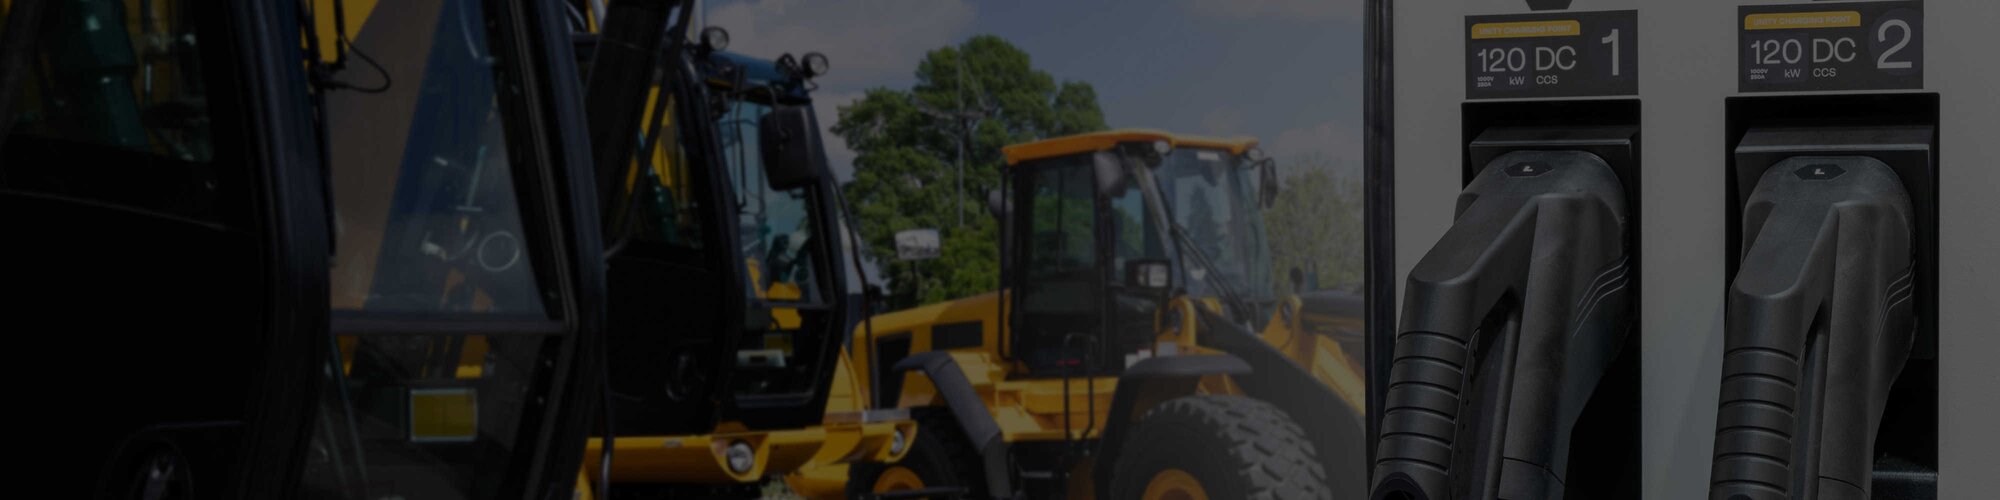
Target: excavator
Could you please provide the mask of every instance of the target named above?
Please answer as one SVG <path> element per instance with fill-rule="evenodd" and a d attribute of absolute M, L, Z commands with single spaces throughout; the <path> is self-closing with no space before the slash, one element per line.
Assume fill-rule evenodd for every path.
<path fill-rule="evenodd" d="M 856 368 L 859 407 L 906 409 L 918 428 L 901 461 L 808 466 L 787 478 L 794 491 L 816 498 L 1344 498 L 1361 493 L 1363 401 L 1361 299 L 1350 292 L 1316 289 L 1302 270 L 1293 270 L 1288 288 L 1274 279 L 1261 210 L 1278 194 L 1274 162 L 1262 155 L 1254 139 L 1202 137 L 1135 129 L 1087 133 L 1006 146 L 1003 187 L 989 195 L 989 208 L 1002 223 L 1000 291 L 871 317 L 858 326 L 843 362 Z"/>
<path fill-rule="evenodd" d="M 741 431 L 818 422 L 845 319 L 858 316 L 845 292 L 835 200 L 801 84 L 826 63 L 820 56 L 759 63 L 714 51 L 719 42 L 682 50 L 692 2 L 365 2 L 5 1 L 0 84 L 0 199 L 15 255 L 4 263 L 20 309 L 60 319 L 64 334 L 35 336 L 24 347 L 43 353 L 87 352 L 102 379 L 140 381 L 81 389 L 42 384 L 19 394 L 70 411 L 29 418 L 72 463 L 97 464 L 48 477 L 88 487 L 97 498 L 573 498 L 599 494 L 578 478 L 587 435 L 675 436 L 708 431 L 714 443 L 748 443 L 756 470 L 782 471 L 824 449 L 887 462 L 915 428 L 867 411 L 784 434 Z M 647 291 L 703 273 L 744 299 L 712 310 L 662 308 Z M 113 315 L 84 297 L 106 293 L 128 296 Z M 659 68 L 686 70 L 665 83 L 625 78 Z M 704 322 L 734 325 L 727 335 L 688 329 Z M 680 54 L 668 65 L 634 57 L 641 55 Z M 655 457 L 633 447 L 626 466 Z M 640 176 L 633 158 L 658 159 Z M 677 294 L 716 296 L 689 285 Z"/>
<path fill-rule="evenodd" d="M 575 13 L 557 1 L 363 1 L 10 0 L 0 41 L 0 231 L 7 233 L 8 258 L 0 260 L 11 316 L 42 318 L 14 329 L 17 351 L 61 362 L 10 364 L 11 395 L 38 408 L 16 416 L 22 445 L 46 452 L 34 477 L 67 497 L 163 499 L 200 498 L 570 498 L 603 383 L 605 274 L 593 159 L 571 36 Z"/>
<path fill-rule="evenodd" d="M 768 478 L 782 476 L 810 463 L 892 462 L 900 458 L 917 427 L 902 409 L 825 410 L 829 407 L 852 407 L 854 376 L 835 362 L 862 310 L 864 284 L 840 190 L 829 170 L 811 103 L 812 79 L 828 72 L 827 57 L 818 53 L 763 59 L 727 52 L 728 31 L 708 26 L 686 44 L 662 43 L 657 51 L 602 44 L 594 37 L 682 40 L 660 10 L 639 2 L 611 3 L 600 32 L 580 38 L 577 49 L 594 65 L 647 68 L 651 71 L 589 72 L 592 119 L 637 123 L 639 133 L 628 136 L 592 135 L 605 141 L 631 140 L 633 155 L 600 158 L 599 182 L 608 244 L 609 293 L 608 426 L 589 440 L 577 491 L 619 498 L 756 498 Z M 598 124 L 623 131 L 626 124 Z"/>

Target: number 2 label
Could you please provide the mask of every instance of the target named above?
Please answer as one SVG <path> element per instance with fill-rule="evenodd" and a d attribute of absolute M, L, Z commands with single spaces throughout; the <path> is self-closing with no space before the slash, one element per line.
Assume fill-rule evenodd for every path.
<path fill-rule="evenodd" d="M 1878 42 L 1889 43 L 1891 28 L 1897 28 L 1900 32 L 1899 37 L 1893 46 L 1883 52 L 1878 58 L 1876 66 L 1881 69 L 1907 69 L 1912 67 L 1913 63 L 1909 61 L 1891 61 L 1890 58 L 1902 50 L 1910 43 L 1912 30 L 1907 21 L 1900 19 L 1891 19 L 1881 24 L 1877 30 L 1876 37 Z"/>

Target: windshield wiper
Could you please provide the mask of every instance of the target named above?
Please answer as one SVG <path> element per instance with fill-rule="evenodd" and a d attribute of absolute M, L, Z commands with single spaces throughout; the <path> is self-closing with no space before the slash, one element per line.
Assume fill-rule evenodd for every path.
<path fill-rule="evenodd" d="M 1174 221 L 1171 225 L 1171 233 L 1198 265 L 1202 267 L 1206 273 L 1215 277 L 1213 283 L 1215 287 L 1240 321 L 1249 322 L 1254 309 L 1235 291 L 1228 276 L 1220 270 L 1198 246 L 1182 225 Z"/>

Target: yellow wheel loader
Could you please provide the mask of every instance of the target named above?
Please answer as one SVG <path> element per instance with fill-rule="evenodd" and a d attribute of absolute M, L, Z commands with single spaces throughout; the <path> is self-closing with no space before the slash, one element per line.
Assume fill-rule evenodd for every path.
<path fill-rule="evenodd" d="M 883 498 L 1345 498 L 1363 488 L 1361 299 L 1338 291 L 1307 291 L 1297 270 L 1287 286 L 1275 285 L 1261 209 L 1277 194 L 1276 173 L 1250 139 L 1214 139 L 1143 130 L 1115 130 L 1006 146 L 1003 188 L 989 196 L 989 206 L 1003 223 L 1001 291 L 877 316 L 859 326 L 845 362 L 857 368 L 863 407 L 908 409 L 920 428 L 899 463 L 862 462 L 847 467 L 844 493 L 798 486 L 824 483 L 842 467 L 811 467 L 789 478 L 798 490 L 818 497 Z"/>

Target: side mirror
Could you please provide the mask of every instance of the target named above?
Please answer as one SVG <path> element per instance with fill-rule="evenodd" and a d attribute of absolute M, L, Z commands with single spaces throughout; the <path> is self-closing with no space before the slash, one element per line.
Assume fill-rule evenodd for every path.
<path fill-rule="evenodd" d="M 759 141 L 767 181 L 772 189 L 781 191 L 814 185 L 827 177 L 827 162 L 810 108 L 803 105 L 781 105 L 759 120 Z"/>
<path fill-rule="evenodd" d="M 994 189 L 987 192 L 987 207 L 990 214 L 1004 224 L 1011 212 L 1012 207 L 1012 203 L 1000 189 Z"/>
<path fill-rule="evenodd" d="M 1131 289 L 1143 291 L 1158 292 L 1168 291 L 1171 287 L 1171 268 L 1167 260 L 1161 259 L 1135 259 L 1127 262 L 1125 270 L 1126 286 Z"/>
<path fill-rule="evenodd" d="M 1279 181 L 1274 160 L 1268 158 L 1264 158 L 1256 161 L 1254 168 L 1258 169 L 1259 183 L 1259 196 L 1261 205 L 1265 208 L 1269 208 L 1275 205 L 1279 194 Z"/>
<path fill-rule="evenodd" d="M 1113 197 L 1121 194 L 1125 191 L 1129 175 L 1119 153 L 1115 150 L 1107 150 L 1095 153 L 1092 158 L 1097 190 L 1097 194 L 1102 197 Z"/>

